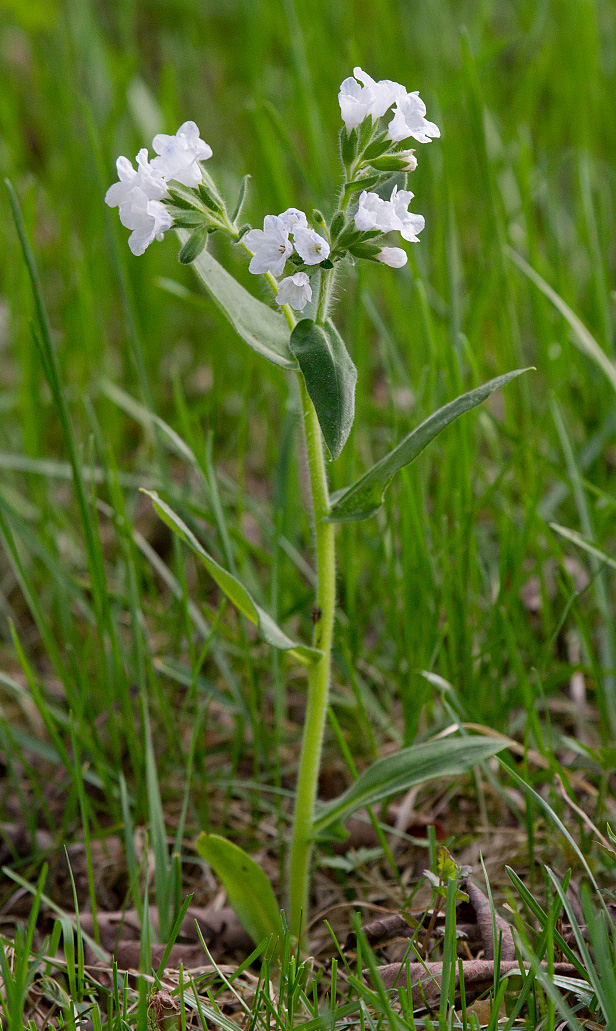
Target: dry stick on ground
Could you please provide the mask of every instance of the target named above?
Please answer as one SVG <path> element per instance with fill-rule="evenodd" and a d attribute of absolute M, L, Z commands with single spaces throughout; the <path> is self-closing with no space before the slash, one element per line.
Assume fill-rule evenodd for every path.
<path fill-rule="evenodd" d="M 230 907 L 215 910 L 209 907 L 188 907 L 179 932 L 184 941 L 173 945 L 167 965 L 174 967 L 182 961 L 186 967 L 201 966 L 208 962 L 201 945 L 196 929 L 197 924 L 204 940 L 216 959 L 226 953 L 242 952 L 248 954 L 254 947 L 252 940 L 243 928 Z M 110 912 L 98 912 L 98 921 L 102 947 L 115 954 L 119 966 L 125 968 L 139 966 L 140 924 L 139 916 L 136 910 Z M 88 933 L 92 932 L 92 915 L 84 912 L 80 917 L 81 928 Z M 158 923 L 156 907 L 151 906 L 149 912 L 150 923 L 156 934 Z M 165 949 L 165 944 L 153 947 L 153 956 L 158 948 L 160 952 L 159 963 Z"/>
<path fill-rule="evenodd" d="M 494 959 L 494 945 L 492 916 L 493 910 L 487 896 L 468 878 L 461 886 L 468 896 L 477 916 L 477 922 L 480 932 L 486 958 L 490 960 Z M 507 961 L 516 959 L 516 952 L 510 925 L 494 910 L 494 916 L 497 932 L 502 932 L 501 949 L 501 960 Z"/>
<path fill-rule="evenodd" d="M 431 1007 L 439 1002 L 441 989 L 442 962 L 429 962 L 427 963 L 389 964 L 378 968 L 381 980 L 386 989 L 406 987 L 408 970 L 412 987 L 412 997 L 414 1006 L 427 1005 Z M 494 960 L 467 960 L 462 962 L 466 1002 L 471 1002 L 494 985 Z M 554 973 L 562 976 L 577 977 L 577 970 L 573 965 L 565 963 L 554 963 Z M 500 962 L 500 974 L 503 975 L 512 970 L 521 975 L 521 969 L 517 960 Z M 459 1000 L 459 971 L 456 965 L 455 974 L 456 1000 Z M 526 970 L 531 968 L 525 965 Z"/>

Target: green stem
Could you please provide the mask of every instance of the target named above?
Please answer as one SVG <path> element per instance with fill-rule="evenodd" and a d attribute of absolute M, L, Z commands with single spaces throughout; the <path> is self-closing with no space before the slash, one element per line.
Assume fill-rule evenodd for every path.
<path fill-rule="evenodd" d="M 299 939 L 308 917 L 310 863 L 313 841 L 313 825 L 325 725 L 327 717 L 335 607 L 335 580 L 336 574 L 334 524 L 325 521 L 329 510 L 329 494 L 321 431 L 316 411 L 307 391 L 302 373 L 298 371 L 297 375 L 303 414 L 314 514 L 318 582 L 314 615 L 313 643 L 324 655 L 308 667 L 307 704 L 299 765 L 290 851 L 289 882 L 289 913 L 291 933 Z M 334 270 L 323 270 L 316 321 L 324 323 L 327 318 L 334 278 Z M 289 305 L 281 305 L 283 313 L 291 330 L 297 321 Z M 275 297 L 279 289 L 276 279 L 268 272 L 265 277 Z"/>
<path fill-rule="evenodd" d="M 295 809 L 290 853 L 289 894 L 290 929 L 298 937 L 307 920 L 310 859 L 313 841 L 313 822 L 328 701 L 335 604 L 335 551 L 334 524 L 325 521 L 329 508 L 329 496 L 320 428 L 314 407 L 306 389 L 302 375 L 298 374 L 299 385 L 304 419 L 314 513 L 318 580 L 313 639 L 314 646 L 323 651 L 323 656 L 309 667 L 307 702 L 295 800 Z"/>
<path fill-rule="evenodd" d="M 335 276 L 335 268 L 327 270 L 322 270 L 321 287 L 316 318 L 316 322 L 323 325 L 327 320 Z"/>
<path fill-rule="evenodd" d="M 308 394 L 302 374 L 297 372 L 304 423 L 313 504 L 317 567 L 317 589 L 314 622 L 313 645 L 323 653 L 308 669 L 307 703 L 299 764 L 290 852 L 289 883 L 290 932 L 300 939 L 308 921 L 310 863 L 314 834 L 313 826 L 325 725 L 327 718 L 335 608 L 336 575 L 335 554 L 335 526 L 327 521 L 329 510 L 329 494 L 321 430 L 314 406 Z M 327 320 L 335 270 L 323 270 L 316 321 L 323 323 Z"/>

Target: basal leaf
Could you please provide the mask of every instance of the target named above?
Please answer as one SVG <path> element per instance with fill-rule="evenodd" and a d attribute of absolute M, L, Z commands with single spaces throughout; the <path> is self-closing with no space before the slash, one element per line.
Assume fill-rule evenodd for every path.
<path fill-rule="evenodd" d="M 304 317 L 293 329 L 290 339 L 290 348 L 298 362 L 310 397 L 314 405 L 325 442 L 333 459 L 338 457 L 349 435 L 354 419 L 355 387 L 357 371 L 342 339 L 331 321 L 322 326 Z"/>
<path fill-rule="evenodd" d="M 260 866 L 238 846 L 222 837 L 202 832 L 197 839 L 196 848 L 200 856 L 206 860 L 220 879 L 226 891 L 229 902 L 242 925 L 257 945 L 274 934 L 282 941 L 283 931 L 279 909 L 272 887 Z"/>
<path fill-rule="evenodd" d="M 491 394 L 528 369 L 521 369 L 500 376 L 452 401 L 431 415 L 397 445 L 391 452 L 378 462 L 351 486 L 338 492 L 333 496 L 329 517 L 331 521 L 348 521 L 365 519 L 374 514 L 382 504 L 384 493 L 395 474 L 402 468 L 411 463 L 442 430 L 461 415 L 480 404 Z"/>
<path fill-rule="evenodd" d="M 499 752 L 506 746 L 506 742 L 482 737 L 449 737 L 408 747 L 394 754 L 378 760 L 369 767 L 340 797 L 318 807 L 313 827 L 315 835 L 321 836 L 332 824 L 337 825 L 358 809 L 375 804 L 396 793 L 438 777 L 457 776 L 468 771 L 475 764 Z"/>
<path fill-rule="evenodd" d="M 143 489 L 143 493 L 150 497 L 157 513 L 166 524 L 199 558 L 217 584 L 238 610 L 258 628 L 261 638 L 271 646 L 284 651 L 290 651 L 303 665 L 308 665 L 322 654 L 318 649 L 296 643 L 288 637 L 267 612 L 258 606 L 247 590 L 238 579 L 218 564 L 215 560 L 203 547 L 186 524 L 156 492 Z"/>
<path fill-rule="evenodd" d="M 214 302 L 227 318 L 240 337 L 253 349 L 273 363 L 286 369 L 296 369 L 297 365 L 289 348 L 289 329 L 283 316 L 254 297 L 232 276 L 220 264 L 208 251 L 204 250 L 196 258 L 192 264 Z M 184 230 L 178 230 L 178 235 L 183 245 L 189 239 L 189 233 Z"/>

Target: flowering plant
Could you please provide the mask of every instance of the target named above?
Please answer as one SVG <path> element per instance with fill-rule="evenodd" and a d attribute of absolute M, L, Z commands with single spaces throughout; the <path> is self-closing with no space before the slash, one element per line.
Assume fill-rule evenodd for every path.
<path fill-rule="evenodd" d="M 308 692 L 291 839 L 286 903 L 291 931 L 300 939 L 308 916 L 310 857 L 315 839 L 343 834 L 342 823 L 350 813 L 432 777 L 459 774 L 500 749 L 502 744 L 483 737 L 452 738 L 406 748 L 371 765 L 342 796 L 326 804 L 317 804 L 317 786 L 328 701 L 336 597 L 335 546 L 336 523 L 373 516 L 394 474 L 412 461 L 443 428 L 524 370 L 507 373 L 461 396 L 431 415 L 353 484 L 330 497 L 325 458 L 337 459 L 353 426 L 357 369 L 331 317 L 334 281 L 355 261 L 374 261 L 398 269 L 407 262 L 406 250 L 387 243 L 387 234 L 396 232 L 408 243 L 418 242 L 425 218 L 408 210 L 414 194 L 407 189 L 407 176 L 418 164 L 409 140 L 424 144 L 440 136 L 439 128 L 426 118 L 426 108 L 418 94 L 391 80 L 375 81 L 358 67 L 340 86 L 339 102 L 344 125 L 340 134 L 342 184 L 331 218 L 315 210 L 311 216 L 296 208 L 264 216 L 262 229 L 240 223 L 249 176 L 245 177 L 231 212 L 204 163 L 213 155 L 194 122 L 186 121 L 173 136 L 155 135 L 151 162 L 145 149 L 137 154 L 137 169 L 123 156 L 117 162 L 119 181 L 108 189 L 106 202 L 119 208 L 121 223 L 132 231 L 128 244 L 136 255 L 173 227 L 181 238 L 180 262 L 193 265 L 209 294 L 242 339 L 265 358 L 297 376 L 310 474 L 317 566 L 313 640 L 309 646 L 293 640 L 253 599 L 245 586 L 206 551 L 192 531 L 161 495 L 149 492 L 158 514 L 199 558 L 227 597 L 257 628 L 261 638 L 307 668 Z M 201 834 L 196 846 L 220 877 L 241 920 L 255 939 L 281 931 L 279 906 L 262 870 L 243 851 L 220 836 Z M 222 232 L 250 255 L 249 272 L 266 277 L 276 309 L 259 301 L 218 263 L 206 246 L 210 235 Z"/>

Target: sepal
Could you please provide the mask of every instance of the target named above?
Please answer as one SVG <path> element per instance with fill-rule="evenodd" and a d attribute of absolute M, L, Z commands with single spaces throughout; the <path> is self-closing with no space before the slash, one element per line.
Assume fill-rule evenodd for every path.
<path fill-rule="evenodd" d="M 370 160 L 371 167 L 381 171 L 391 172 L 398 171 L 407 171 L 409 166 L 409 160 L 408 156 L 396 155 L 384 155 L 384 156 Z"/>
<path fill-rule="evenodd" d="M 235 208 L 231 216 L 231 222 L 234 224 L 241 213 L 246 196 L 248 184 L 251 178 L 251 174 L 245 174 L 241 183 Z"/>
<path fill-rule="evenodd" d="M 376 260 L 378 255 L 382 249 L 381 245 L 370 241 L 360 241 L 348 247 L 349 252 L 355 257 L 371 260 Z"/>
<path fill-rule="evenodd" d="M 374 158 L 377 158 L 387 150 L 391 148 L 391 141 L 386 132 L 385 132 L 378 135 L 369 145 L 365 150 L 363 154 L 364 160 L 369 161 Z"/>
<path fill-rule="evenodd" d="M 182 228 L 193 229 L 202 227 L 205 221 L 204 212 L 194 211 L 184 211 L 172 212 L 173 218 L 173 224 L 175 228 Z"/>
<path fill-rule="evenodd" d="M 223 207 L 221 204 L 207 188 L 203 183 L 200 183 L 198 187 L 200 198 L 207 208 L 218 214 L 222 213 Z"/>
<path fill-rule="evenodd" d="M 357 152 L 358 134 L 355 128 L 349 133 L 343 125 L 340 136 L 340 148 L 342 160 L 345 166 L 350 166 L 355 159 Z"/>

